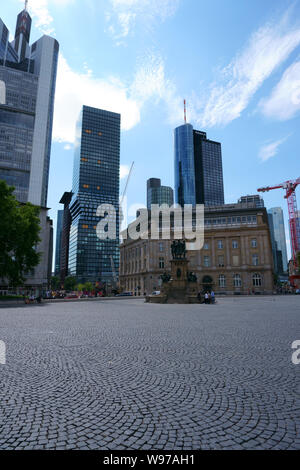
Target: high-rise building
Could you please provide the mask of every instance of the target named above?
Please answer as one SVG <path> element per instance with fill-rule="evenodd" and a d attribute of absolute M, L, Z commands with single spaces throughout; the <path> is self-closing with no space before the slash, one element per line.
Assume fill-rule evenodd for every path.
<path fill-rule="evenodd" d="M 276 242 L 277 251 L 281 251 L 282 255 L 282 263 L 284 272 L 288 271 L 287 270 L 288 264 L 287 253 L 286 240 L 284 220 L 283 211 L 280 207 L 275 207 L 268 210 L 268 213 L 272 215 L 272 221 L 274 234 L 274 238 Z M 269 223 L 271 220 L 269 218 Z"/>
<path fill-rule="evenodd" d="M 207 206 L 215 206 L 224 204 L 224 193 L 221 143 L 207 139 L 206 133 L 193 129 L 192 124 L 185 124 L 176 128 L 174 137 L 175 161 L 175 202 L 182 206 L 185 204 L 203 204 Z"/>
<path fill-rule="evenodd" d="M 26 7 L 18 16 L 14 40 L 9 42 L 9 30 L 0 18 L 0 179 L 5 180 L 8 185 L 15 187 L 15 195 L 19 202 L 24 203 L 29 202 L 41 208 L 40 213 L 41 230 L 40 234 L 41 242 L 37 248 L 42 254 L 40 263 L 34 271 L 33 277 L 27 278 L 27 285 L 39 287 L 48 285 L 51 262 L 52 250 L 52 223 L 47 214 L 47 199 L 51 145 L 54 101 L 59 46 L 57 40 L 45 35 L 30 46 L 31 19 Z"/>
<path fill-rule="evenodd" d="M 70 208 L 70 204 L 73 194 L 72 192 L 65 192 L 61 198 L 60 203 L 64 205 L 63 214 L 63 223 L 61 239 L 60 267 L 60 278 L 62 285 L 65 279 L 68 274 L 69 247 L 70 228 L 72 220 L 71 215 Z"/>
<path fill-rule="evenodd" d="M 29 202 L 42 207 L 47 207 L 47 198 L 52 129 L 54 100 L 59 46 L 56 40 L 48 36 L 44 36 L 30 46 L 29 42 L 30 38 L 31 20 L 29 13 L 24 9 L 18 16 L 14 42 L 9 43 L 9 31 L 1 19 L 0 22 L 0 80 L 2 91 L 0 105 L 0 178 L 6 181 L 9 185 L 14 186 L 17 199 L 21 202 Z"/>
<path fill-rule="evenodd" d="M 151 178 L 147 180 L 147 207 L 150 211 L 152 204 L 157 204 L 159 205 L 166 204 L 171 207 L 174 203 L 174 198 L 173 189 L 170 187 L 161 185 L 161 180 L 157 178 Z"/>
<path fill-rule="evenodd" d="M 79 282 L 93 281 L 111 283 L 114 276 L 114 270 L 118 273 L 119 265 L 119 183 L 120 161 L 120 114 L 85 106 L 84 105 L 77 126 L 77 140 L 75 148 L 73 179 L 73 196 L 70 205 L 72 220 L 70 232 L 69 255 L 69 274 L 77 277 Z M 113 205 L 117 213 L 116 228 L 116 239 L 98 239 L 96 229 L 100 219 L 96 214 L 98 206 L 104 204 Z"/>
<path fill-rule="evenodd" d="M 245 195 L 247 196 L 242 196 L 238 199 L 238 203 L 241 204 L 245 204 L 252 203 L 254 204 L 256 208 L 261 208 L 265 207 L 264 205 L 264 201 L 262 197 L 258 195 Z"/>
<path fill-rule="evenodd" d="M 61 246 L 63 227 L 63 217 L 64 211 L 62 210 L 58 210 L 57 213 L 56 239 L 55 260 L 55 268 L 54 272 L 56 276 L 59 275 L 60 271 L 61 255 Z"/>

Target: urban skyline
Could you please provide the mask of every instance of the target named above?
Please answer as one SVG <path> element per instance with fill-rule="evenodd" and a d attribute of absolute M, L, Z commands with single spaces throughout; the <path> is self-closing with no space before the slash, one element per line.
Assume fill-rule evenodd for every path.
<path fill-rule="evenodd" d="M 170 123 L 167 116 L 166 88 L 159 88 L 160 92 L 152 103 L 143 101 L 142 105 L 129 96 L 125 86 L 124 96 L 118 95 L 118 106 L 124 119 L 122 133 L 121 175 L 125 175 L 132 160 L 137 161 L 127 193 L 129 203 L 145 202 L 136 200 L 135 194 L 145 194 L 146 179 L 154 174 L 162 179 L 166 185 L 173 187 L 173 175 L 168 169 L 172 165 L 173 153 L 173 129 L 183 122 L 183 97 L 187 98 L 188 106 L 187 110 L 188 120 L 196 127 L 208 132 L 215 140 L 222 142 L 225 189 L 225 202 L 235 201 L 244 193 L 254 194 L 258 186 L 296 177 L 299 172 L 298 162 L 296 158 L 297 138 L 295 131 L 298 121 L 296 106 L 293 115 L 281 121 L 264 116 L 257 108 L 263 98 L 267 99 L 281 80 L 285 71 L 297 63 L 298 37 L 299 26 L 294 20 L 299 7 L 296 3 L 293 8 L 285 2 L 254 2 L 248 5 L 230 7 L 231 1 L 226 7 L 216 2 L 205 3 L 206 27 L 204 32 L 196 31 L 192 18 L 200 6 L 194 1 L 191 11 L 184 1 L 178 1 L 163 20 L 153 9 L 153 35 L 160 38 L 162 47 L 156 54 L 145 55 L 147 59 L 152 58 L 151 66 L 154 74 L 149 77 L 158 80 L 159 85 L 164 85 L 167 79 L 176 85 L 174 121 Z M 130 24 L 129 33 L 118 42 L 106 22 L 106 17 L 98 8 L 97 2 L 91 2 L 100 24 L 101 37 L 104 41 L 100 68 L 97 64 L 96 57 L 89 45 L 94 29 L 90 10 L 81 8 L 82 4 L 74 1 L 72 7 L 72 21 L 68 27 L 68 37 L 62 27 L 69 15 L 70 2 L 57 3 L 45 2 L 45 10 L 49 15 L 43 17 L 34 0 L 28 6 L 33 18 L 31 34 L 34 40 L 42 31 L 55 34 L 62 44 L 59 66 L 57 102 L 54 126 L 54 141 L 51 165 L 49 204 L 55 227 L 56 212 L 59 207 L 58 201 L 64 189 L 62 182 L 71 181 L 72 155 L 72 138 L 68 129 L 74 129 L 73 118 L 62 123 L 61 118 L 67 109 L 74 110 L 70 103 L 65 102 L 62 94 L 63 82 L 69 82 L 69 92 L 64 95 L 75 97 L 70 81 L 74 81 L 78 90 L 77 103 L 84 99 L 90 100 L 86 85 L 90 85 L 91 90 L 97 90 L 97 106 L 107 108 L 103 90 L 108 90 L 107 97 L 111 98 L 111 106 L 116 106 L 115 93 L 119 88 L 107 87 L 106 76 L 116 76 L 130 80 L 129 67 L 136 72 L 134 76 L 134 87 L 141 92 L 150 87 L 142 72 L 149 69 L 149 63 L 142 62 L 136 39 L 141 35 L 142 17 L 138 15 L 135 24 Z M 283 40 L 284 48 L 281 55 L 266 73 L 263 84 L 257 86 L 240 117 L 226 123 L 199 123 L 195 110 L 198 99 L 191 95 L 197 91 L 195 81 L 203 79 L 208 94 L 207 80 L 216 80 L 216 85 L 221 84 L 220 76 L 214 76 L 214 63 L 222 59 L 222 65 L 231 64 L 241 65 L 237 57 L 245 57 L 254 45 L 255 34 L 261 28 L 263 38 L 271 36 L 276 41 Z M 205 66 L 191 68 L 188 56 L 184 71 L 173 54 L 166 41 L 166 32 L 174 38 L 174 32 L 185 25 L 191 19 L 189 34 L 183 41 L 201 40 L 201 34 L 208 34 L 210 47 L 201 52 L 201 60 Z M 220 15 L 229 27 L 232 21 L 235 26 L 234 38 L 226 36 L 222 44 L 217 40 L 212 40 L 208 29 L 214 30 L 215 10 L 217 4 Z M 285 203 L 281 190 L 268 194 L 265 198 L 266 207 L 282 206 L 285 214 L 286 238 L 289 238 Z M 16 0 L 3 7 L 3 14 L 10 29 L 21 3 Z M 79 41 L 71 42 L 69 37 L 86 21 L 91 27 Z M 139 119 L 130 119 L 133 103 L 138 103 Z M 128 66 L 119 57 L 125 49 L 130 51 Z M 239 158 L 243 158 L 243 166 L 248 178 L 239 176 L 240 164 Z M 118 18 L 110 1 L 107 8 L 115 22 Z M 149 33 L 144 31 L 143 49 L 151 42 Z M 70 58 L 71 48 L 76 46 L 78 50 L 76 62 Z M 241 145 L 251 133 L 253 137 L 246 148 Z M 282 178 L 282 158 L 285 158 L 284 176 Z M 150 170 L 150 164 L 156 165 L 159 172 Z M 143 157 L 137 148 L 143 143 Z M 224 25 L 217 23 L 221 34 Z M 230 84 L 226 84 L 225 90 L 231 91 Z M 234 10 L 234 18 L 229 18 L 229 14 Z M 133 14 L 133 6 L 126 12 Z M 268 21 L 271 26 L 268 32 L 266 27 Z M 268 59 L 267 51 L 263 48 L 263 52 Z M 257 21 L 257 8 L 260 14 Z M 137 68 L 133 65 L 137 59 Z M 65 108 L 62 114 L 62 102 Z M 143 67 L 138 67 L 141 61 Z"/>

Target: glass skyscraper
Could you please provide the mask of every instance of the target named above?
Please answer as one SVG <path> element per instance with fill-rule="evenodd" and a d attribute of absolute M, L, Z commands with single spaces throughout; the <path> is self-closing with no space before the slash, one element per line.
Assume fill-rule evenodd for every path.
<path fill-rule="evenodd" d="M 170 187 L 161 185 L 161 180 L 157 178 L 151 178 L 147 180 L 147 207 L 150 211 L 152 204 L 157 204 L 159 205 L 166 204 L 171 207 L 174 203 L 174 198 L 173 189 Z"/>
<path fill-rule="evenodd" d="M 274 238 L 277 246 L 277 250 L 281 251 L 282 255 L 282 259 L 283 269 L 286 273 L 288 265 L 287 253 L 286 240 L 284 220 L 283 211 L 281 207 L 276 207 L 268 210 L 268 213 L 272 215 L 272 219 L 268 220 L 273 222 L 273 226 Z"/>
<path fill-rule="evenodd" d="M 61 245 L 62 239 L 63 225 L 63 221 L 64 211 L 62 210 L 58 210 L 57 213 L 57 218 L 56 239 L 55 260 L 55 275 L 59 275 L 60 271 L 61 255 Z"/>
<path fill-rule="evenodd" d="M 176 128 L 174 137 L 175 161 L 175 202 L 182 206 L 185 204 L 204 204 L 208 206 L 224 205 L 224 193 L 221 144 L 207 139 L 206 133 L 193 129 L 192 124 L 185 124 Z"/>
<path fill-rule="evenodd" d="M 75 276 L 79 282 L 89 281 L 110 283 L 113 279 L 113 271 L 118 272 L 119 266 L 119 184 L 120 162 L 120 114 L 90 107 L 84 105 L 77 126 L 77 139 L 75 147 L 72 196 L 70 206 L 72 220 L 69 245 L 69 274 Z M 110 204 L 114 206 L 117 214 L 116 227 L 117 236 L 115 240 L 101 240 L 97 237 L 96 230 L 100 218 L 96 216 L 97 208 L 102 204 Z"/>
<path fill-rule="evenodd" d="M 0 18 L 0 178 L 15 187 L 15 195 L 20 202 L 29 202 L 42 207 L 47 207 L 47 198 L 52 129 L 54 100 L 59 46 L 56 40 L 48 36 L 44 36 L 30 46 L 31 17 L 25 8 L 18 16 L 14 40 L 9 43 L 9 30 Z"/>
<path fill-rule="evenodd" d="M 52 254 L 53 248 L 52 223 L 47 214 L 47 199 L 54 102 L 59 44 L 54 38 L 44 35 L 30 46 L 31 18 L 26 8 L 18 14 L 14 40 L 10 42 L 10 34 L 4 22 L 0 19 L 0 179 L 5 181 L 10 186 L 14 186 L 16 199 L 22 203 L 29 202 L 40 207 L 41 241 L 36 250 L 41 253 L 41 260 L 39 264 L 26 280 L 26 285 L 39 289 L 48 286 L 52 267 Z"/>

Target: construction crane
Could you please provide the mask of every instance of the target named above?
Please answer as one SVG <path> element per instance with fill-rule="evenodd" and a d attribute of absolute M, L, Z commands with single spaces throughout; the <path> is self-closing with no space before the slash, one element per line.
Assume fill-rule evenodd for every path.
<path fill-rule="evenodd" d="M 286 194 L 284 196 L 287 200 L 288 205 L 289 221 L 291 240 L 292 253 L 292 257 L 295 268 L 298 265 L 297 254 L 300 250 L 300 230 L 298 214 L 297 209 L 297 204 L 295 191 L 298 185 L 300 185 L 300 177 L 295 180 L 289 180 L 285 182 L 272 186 L 264 187 L 257 190 L 259 192 L 267 192 L 271 190 L 278 189 L 280 188 L 285 190 Z"/>

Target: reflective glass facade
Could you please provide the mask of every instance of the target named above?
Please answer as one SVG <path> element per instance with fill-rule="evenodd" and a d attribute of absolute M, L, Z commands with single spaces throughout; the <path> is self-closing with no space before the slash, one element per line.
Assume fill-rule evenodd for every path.
<path fill-rule="evenodd" d="M 194 130 L 193 135 L 194 147 L 195 169 L 196 202 L 196 204 L 204 204 L 207 206 L 214 206 L 224 204 L 224 197 L 223 176 L 222 161 L 221 144 L 210 140 L 206 138 L 206 133 L 200 131 Z"/>
<path fill-rule="evenodd" d="M 175 202 L 181 205 L 188 204 L 204 204 L 208 206 L 220 205 L 224 204 L 224 193 L 221 144 L 207 139 L 206 133 L 200 131 L 194 130 L 192 124 L 185 124 L 175 129 Z"/>
<path fill-rule="evenodd" d="M 269 223 L 272 222 L 273 224 L 273 230 L 275 241 L 277 246 L 277 250 L 281 251 L 282 257 L 283 268 L 286 273 L 287 269 L 287 263 L 288 265 L 287 252 L 286 242 L 285 229 L 283 211 L 280 207 L 276 207 L 269 210 L 268 209 L 268 213 L 272 215 L 272 218 L 269 218 Z"/>
<path fill-rule="evenodd" d="M 31 18 L 27 11 L 23 10 L 18 16 L 14 41 L 9 42 L 9 31 L 0 18 L 0 76 L 1 88 L 0 111 L 0 179 L 4 179 L 9 185 L 15 186 L 15 195 L 20 202 L 30 202 L 43 207 L 47 207 L 47 196 L 51 147 L 53 113 L 57 64 L 59 46 L 56 40 L 45 35 L 31 46 L 29 45 L 31 24 Z"/>
<path fill-rule="evenodd" d="M 171 207 L 174 203 L 174 198 L 173 189 L 170 187 L 161 185 L 161 180 L 156 178 L 152 178 L 147 181 L 147 207 L 150 211 L 152 204 L 157 204 L 159 205 L 166 204 Z"/>
<path fill-rule="evenodd" d="M 74 158 L 73 181 L 73 196 L 70 206 L 72 218 L 69 247 L 69 274 L 77 277 L 79 282 L 93 281 L 91 282 L 111 282 L 113 277 L 113 264 L 117 273 L 119 268 L 119 224 L 118 215 L 119 193 L 120 149 L 120 115 L 110 112 L 90 107 L 84 106 L 77 127 L 77 140 Z M 117 236 L 116 240 L 101 240 L 97 237 L 96 228 L 100 220 L 96 215 L 97 208 L 102 204 L 112 204 L 116 210 Z"/>
<path fill-rule="evenodd" d="M 185 204 L 189 204 L 196 205 L 195 178 L 194 154 L 193 133 L 193 126 L 190 124 L 185 124 L 176 128 L 174 137 L 175 139 L 174 143 L 175 157 L 175 202 L 183 206 Z"/>
<path fill-rule="evenodd" d="M 64 212 L 63 210 L 59 210 L 58 212 L 57 210 L 57 221 L 56 236 L 56 240 L 55 261 L 55 275 L 59 275 L 60 271 L 61 255 L 61 244 L 62 240 L 63 224 L 63 218 Z"/>

